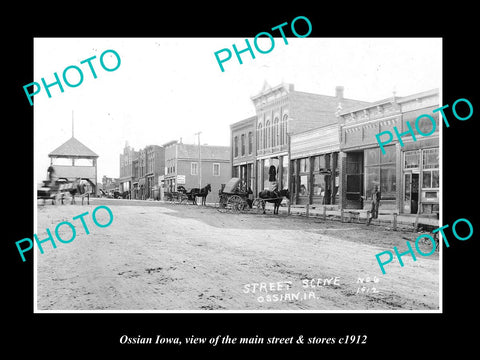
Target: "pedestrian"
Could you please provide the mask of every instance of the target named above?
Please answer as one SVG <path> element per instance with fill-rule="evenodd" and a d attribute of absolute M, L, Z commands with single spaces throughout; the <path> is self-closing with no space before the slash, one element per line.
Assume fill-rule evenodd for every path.
<path fill-rule="evenodd" d="M 276 182 L 276 177 L 277 171 L 274 165 L 271 165 L 269 169 L 269 177 L 270 187 L 269 187 L 271 191 L 277 191 L 278 187 L 277 180 Z"/>
<path fill-rule="evenodd" d="M 47 170 L 48 175 L 49 179 L 49 182 L 51 187 L 55 184 L 57 177 L 55 173 L 55 170 L 53 166 L 51 165 L 50 165 Z"/>
<path fill-rule="evenodd" d="M 378 212 L 381 198 L 381 194 L 378 188 L 378 185 L 375 185 L 374 188 L 372 195 L 371 209 L 370 212 L 371 216 L 369 217 L 367 225 L 369 225 L 371 221 L 372 218 L 378 219 Z"/>

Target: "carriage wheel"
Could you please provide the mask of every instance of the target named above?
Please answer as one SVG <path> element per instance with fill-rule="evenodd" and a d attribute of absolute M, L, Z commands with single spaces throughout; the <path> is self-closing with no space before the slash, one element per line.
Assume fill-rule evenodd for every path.
<path fill-rule="evenodd" d="M 263 212 L 265 204 L 263 199 L 261 199 L 257 198 L 256 200 L 255 198 L 252 204 L 252 208 L 254 208 L 258 214 L 264 213 Z"/>
<path fill-rule="evenodd" d="M 228 200 L 227 204 L 229 205 L 233 212 L 238 212 L 242 211 L 245 207 L 245 202 L 242 197 L 241 197 L 237 195 L 233 195 L 229 197 Z"/>

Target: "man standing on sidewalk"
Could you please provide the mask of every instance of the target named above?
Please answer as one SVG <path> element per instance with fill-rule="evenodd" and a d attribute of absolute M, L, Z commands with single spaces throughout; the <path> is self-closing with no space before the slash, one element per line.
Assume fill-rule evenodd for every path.
<path fill-rule="evenodd" d="M 374 185 L 374 190 L 372 196 L 372 200 L 370 213 L 371 215 L 368 220 L 367 225 L 369 225 L 371 221 L 372 218 L 378 218 L 378 212 L 380 203 L 381 195 L 381 194 L 378 188 L 378 185 Z"/>

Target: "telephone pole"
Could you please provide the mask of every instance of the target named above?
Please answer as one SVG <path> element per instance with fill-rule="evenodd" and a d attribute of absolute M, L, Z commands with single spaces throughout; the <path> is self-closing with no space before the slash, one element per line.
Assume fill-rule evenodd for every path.
<path fill-rule="evenodd" d="M 201 147 L 200 136 L 201 132 L 200 131 L 194 134 L 198 136 L 198 148 L 199 164 L 198 168 L 199 180 L 199 189 L 203 188 L 202 187 L 202 182 L 201 171 L 202 167 L 201 158 Z"/>

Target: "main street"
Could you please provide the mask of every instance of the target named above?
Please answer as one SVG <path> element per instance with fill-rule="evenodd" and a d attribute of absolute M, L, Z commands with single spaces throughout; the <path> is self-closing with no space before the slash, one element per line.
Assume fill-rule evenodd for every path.
<path fill-rule="evenodd" d="M 91 218 L 85 217 L 91 234 L 86 234 L 80 222 L 76 222 L 76 240 L 66 244 L 58 242 L 55 250 L 49 243 L 44 243 L 44 255 L 35 248 L 37 264 L 37 310 L 149 310 L 153 311 L 170 310 L 256 310 L 313 310 L 317 311 L 366 310 L 439 310 L 439 252 L 427 257 L 417 256 L 415 263 L 410 256 L 403 256 L 404 266 L 400 266 L 396 259 L 387 266 L 387 274 L 382 274 L 375 257 L 377 253 L 397 246 L 400 252 L 407 251 L 406 238 L 413 242 L 419 234 L 406 231 L 389 231 L 383 227 L 294 216 L 245 213 L 240 214 L 222 213 L 211 207 L 166 204 L 156 201 L 136 201 L 112 199 L 92 199 L 89 205 L 38 205 L 37 233 L 40 239 L 47 237 L 45 229 L 54 230 L 56 225 L 87 211 L 91 214 L 95 206 L 108 205 L 115 217 L 110 226 L 103 228 L 93 226 Z M 429 244 L 422 244 L 425 253 L 429 252 Z"/>

